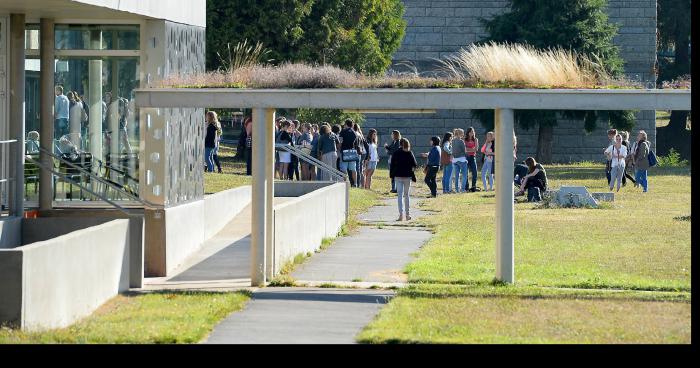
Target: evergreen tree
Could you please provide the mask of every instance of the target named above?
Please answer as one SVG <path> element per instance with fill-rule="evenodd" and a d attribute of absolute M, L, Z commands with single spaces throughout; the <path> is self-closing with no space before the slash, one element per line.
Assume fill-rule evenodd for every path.
<path fill-rule="evenodd" d="M 542 49 L 559 47 L 572 50 L 598 61 L 611 76 L 620 76 L 623 71 L 623 62 L 619 55 L 619 50 L 613 43 L 613 38 L 617 32 L 617 27 L 608 21 L 606 10 L 607 0 L 511 0 L 511 11 L 497 16 L 489 20 L 481 19 L 489 35 L 483 42 L 491 41 L 528 44 Z M 536 159 L 547 164 L 552 161 L 553 130 L 559 118 L 584 119 L 586 132 L 594 131 L 598 120 L 607 120 L 610 125 L 619 129 L 632 129 L 634 122 L 634 113 L 630 111 L 613 111 L 607 112 L 585 111 L 518 110 L 515 115 L 516 123 L 524 129 L 539 127 Z M 475 110 L 475 115 L 488 127 L 493 127 L 493 111 L 483 110 Z"/>
<path fill-rule="evenodd" d="M 690 43 L 691 39 L 691 0 L 658 0 L 658 23 L 659 47 L 664 50 L 673 50 L 673 58 L 659 57 L 659 83 L 675 79 L 691 73 Z M 657 129 L 657 154 L 666 155 L 672 147 L 680 154 L 682 158 L 691 159 L 691 153 L 690 145 L 691 141 L 690 131 L 686 127 L 689 111 L 671 111 L 670 120 L 668 126 Z"/>

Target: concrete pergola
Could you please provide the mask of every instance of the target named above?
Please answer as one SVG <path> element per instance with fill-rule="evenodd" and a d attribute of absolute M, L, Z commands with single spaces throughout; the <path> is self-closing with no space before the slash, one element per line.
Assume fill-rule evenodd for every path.
<path fill-rule="evenodd" d="M 143 89 L 136 92 L 136 106 L 148 108 L 179 108 L 188 107 L 211 108 L 253 108 L 253 149 L 251 275 L 253 285 L 265 285 L 267 256 L 272 250 L 272 216 L 274 169 L 274 124 L 276 108 L 303 108 L 393 111 L 447 109 L 495 109 L 495 135 L 500 147 L 513 147 L 514 110 L 691 110 L 691 90 L 674 90 L 568 89 L 564 90 L 546 89 L 299 89 Z M 496 150 L 496 180 L 499 184 L 496 189 L 496 278 L 507 283 L 514 283 L 514 193 L 512 187 L 514 160 L 510 149 Z"/>

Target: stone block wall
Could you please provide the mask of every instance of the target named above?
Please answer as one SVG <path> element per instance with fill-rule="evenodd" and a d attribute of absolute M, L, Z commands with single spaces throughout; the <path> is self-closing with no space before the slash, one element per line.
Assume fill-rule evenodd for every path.
<path fill-rule="evenodd" d="M 403 70 L 399 63 L 407 61 L 413 63 L 421 73 L 435 69 L 435 59 L 444 57 L 487 36 L 479 18 L 488 18 L 507 11 L 509 0 L 472 0 L 450 1 L 404 0 L 405 12 L 404 17 L 407 22 L 406 35 L 400 48 L 394 55 L 395 70 Z M 631 78 L 653 84 L 655 80 L 656 46 L 656 0 L 609 0 L 608 13 L 611 21 L 619 25 L 618 34 L 613 41 L 619 46 L 625 64 L 625 72 Z M 430 135 L 442 136 L 445 131 L 473 126 L 482 142 L 486 132 L 478 120 L 472 118 L 469 110 L 456 110 L 417 115 L 393 114 L 384 115 L 368 114 L 364 129 L 377 128 L 382 143 L 389 139 L 391 130 L 397 129 L 412 142 L 416 152 L 428 152 Z M 605 123 L 600 122 L 597 130 L 589 134 L 583 130 L 583 122 L 561 120 L 554 133 L 553 158 L 555 162 L 603 161 L 602 151 L 607 142 Z M 529 131 L 517 129 L 519 159 L 536 154 L 537 128 Z M 651 141 L 655 144 L 655 111 L 639 111 L 635 131 L 645 128 Z"/>

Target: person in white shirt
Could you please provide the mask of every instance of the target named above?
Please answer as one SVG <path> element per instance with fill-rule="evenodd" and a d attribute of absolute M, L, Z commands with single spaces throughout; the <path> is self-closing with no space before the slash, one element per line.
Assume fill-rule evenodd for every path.
<path fill-rule="evenodd" d="M 622 143 L 622 136 L 616 133 L 615 137 L 614 144 L 610 145 L 604 152 L 607 156 L 611 158 L 610 185 L 610 191 L 612 191 L 617 182 L 617 192 L 619 192 L 624 174 L 625 168 L 625 159 L 627 156 L 627 148 Z"/>
<path fill-rule="evenodd" d="M 364 173 L 365 178 L 364 181 L 364 189 L 371 189 L 371 184 L 372 176 L 377 166 L 379 160 L 377 148 L 378 137 L 377 136 L 377 131 L 374 129 L 370 129 L 367 136 L 367 140 L 369 149 L 367 155 Z"/>

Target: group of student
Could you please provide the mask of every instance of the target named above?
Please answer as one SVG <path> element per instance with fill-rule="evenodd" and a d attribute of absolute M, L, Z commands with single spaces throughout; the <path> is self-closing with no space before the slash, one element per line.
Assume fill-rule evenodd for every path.
<path fill-rule="evenodd" d="M 609 187 L 611 192 L 615 188 L 619 192 L 621 186 L 626 185 L 627 178 L 632 181 L 635 187 L 641 186 L 644 192 L 648 192 L 648 170 L 651 165 L 649 156 L 653 154 L 651 150 L 649 141 L 647 139 L 647 133 L 643 130 L 639 131 L 636 141 L 630 144 L 629 139 L 629 133 L 625 131 L 618 131 L 611 128 L 608 132 L 609 145 L 604 151 L 607 161 L 605 172 Z M 633 168 L 635 174 L 634 179 L 627 171 L 628 168 Z"/>
<path fill-rule="evenodd" d="M 332 125 L 325 122 L 321 124 L 301 123 L 297 120 L 288 120 L 282 116 L 275 121 L 275 144 L 290 145 L 295 146 L 305 153 L 344 173 L 347 173 L 352 187 L 371 188 L 372 177 L 379 161 L 377 149 L 377 132 L 374 128 L 369 130 L 366 137 L 363 133 L 361 127 L 351 119 L 346 119 L 342 126 L 338 124 Z M 310 162 L 302 160 L 289 152 L 281 150 L 276 154 L 276 175 L 278 179 L 295 180 L 331 180 L 331 174 L 323 170 L 317 170 L 316 166 Z"/>

